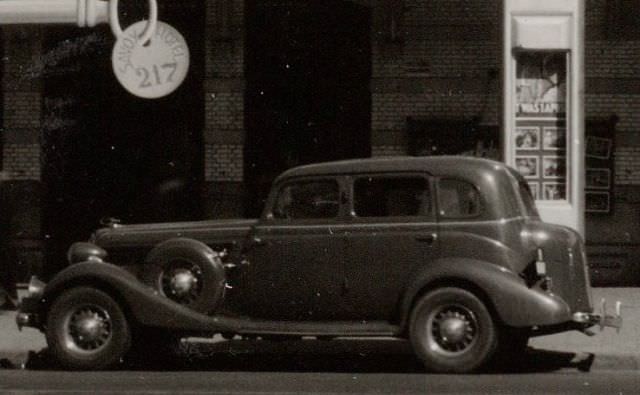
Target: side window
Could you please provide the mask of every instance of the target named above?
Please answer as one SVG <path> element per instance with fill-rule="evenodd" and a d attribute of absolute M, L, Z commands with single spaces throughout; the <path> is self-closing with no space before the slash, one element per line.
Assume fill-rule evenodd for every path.
<path fill-rule="evenodd" d="M 465 181 L 453 179 L 441 179 L 438 184 L 438 192 L 439 216 L 447 218 L 467 218 L 474 217 L 480 214 L 481 208 L 480 196 L 475 186 Z"/>
<path fill-rule="evenodd" d="M 405 216 L 416 216 L 431 212 L 431 201 L 429 185 L 426 179 L 421 177 L 368 177 L 357 179 L 354 184 L 354 206 L 355 214 L 360 217 L 382 217 Z"/>
<path fill-rule="evenodd" d="M 339 212 L 339 187 L 336 181 L 329 180 L 321 180 L 317 181 L 306 181 L 289 184 L 283 187 L 279 192 L 273 212 L 274 218 L 285 219 L 316 219 L 337 217 Z"/>

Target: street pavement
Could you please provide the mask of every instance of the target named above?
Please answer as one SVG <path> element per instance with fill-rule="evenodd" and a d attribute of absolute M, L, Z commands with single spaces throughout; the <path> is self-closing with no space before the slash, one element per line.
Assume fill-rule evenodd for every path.
<path fill-rule="evenodd" d="M 588 364 L 587 368 L 581 370 L 640 370 L 640 288 L 594 288 L 592 293 L 594 305 L 599 306 L 599 302 L 603 297 L 607 300 L 611 313 L 617 300 L 622 301 L 622 315 L 625 322 L 619 333 L 614 329 L 606 327 L 601 333 L 598 328 L 593 328 L 596 336 L 590 337 L 576 331 L 533 338 L 529 344 L 529 356 L 547 353 L 540 361 L 548 360 L 550 355 L 568 356 L 568 365 L 577 366 L 584 362 Z M 39 352 L 47 346 L 44 337 L 37 329 L 24 328 L 22 332 L 18 331 L 15 322 L 15 311 L 0 311 L 0 368 L 20 367 L 27 363 L 30 352 Z M 241 352 L 249 352 L 253 349 L 260 352 L 275 353 L 282 348 L 291 350 L 296 345 L 275 344 L 257 347 L 252 345 Z M 331 352 L 332 346 L 339 352 L 346 350 L 344 344 L 332 342 L 324 342 L 320 348 L 321 352 Z M 397 346 L 392 342 L 378 342 L 384 348 L 392 348 L 407 351 L 409 347 Z M 376 345 L 374 341 L 368 345 Z M 374 346 L 366 350 L 374 350 Z M 241 349 L 235 348 L 236 353 Z M 220 338 L 220 344 L 224 343 Z"/>
<path fill-rule="evenodd" d="M 273 370 L 263 372 L 231 371 L 132 371 L 80 372 L 0 370 L 0 393 L 5 394 L 116 394 L 245 394 L 250 395 L 285 394 L 289 395 L 304 394 L 428 394 L 432 395 L 485 394 L 489 395 L 502 394 L 552 395 L 637 394 L 640 386 L 640 378 L 636 371 L 617 372 L 607 371 L 585 373 L 569 371 L 517 374 L 433 375 L 422 372 L 370 373 L 353 370 L 342 372 L 320 371 L 304 372 Z"/>

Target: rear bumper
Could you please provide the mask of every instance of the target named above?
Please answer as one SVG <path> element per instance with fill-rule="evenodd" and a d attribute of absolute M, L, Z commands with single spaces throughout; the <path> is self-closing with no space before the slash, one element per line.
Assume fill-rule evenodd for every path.
<path fill-rule="evenodd" d="M 577 312 L 573 314 L 573 321 L 577 323 L 582 324 L 587 328 L 595 325 L 599 326 L 601 330 L 607 327 L 617 328 L 618 332 L 621 328 L 623 323 L 623 319 L 620 312 L 621 308 L 621 302 L 617 300 L 614 314 L 607 314 L 606 300 L 602 299 L 600 307 L 600 314 L 589 313 L 585 312 Z"/>

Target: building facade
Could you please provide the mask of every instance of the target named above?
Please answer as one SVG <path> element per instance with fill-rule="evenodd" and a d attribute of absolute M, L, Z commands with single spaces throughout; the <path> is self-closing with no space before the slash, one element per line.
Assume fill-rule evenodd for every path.
<path fill-rule="evenodd" d="M 192 69 L 183 87 L 167 98 L 150 102 L 132 98 L 119 87 L 109 68 L 113 40 L 108 28 L 90 29 L 22 26 L 2 28 L 2 192 L 6 210 L 10 211 L 11 245 L 19 256 L 17 269 L 22 279 L 30 272 L 53 273 L 62 266 L 64 251 L 70 242 L 87 238 L 103 217 L 119 217 L 125 222 L 166 221 L 258 215 L 267 186 L 280 171 L 298 164 L 353 157 L 463 153 L 500 159 L 502 98 L 502 2 L 497 0 L 359 0 L 299 1 L 277 0 L 217 0 L 176 2 L 159 0 L 161 18 L 182 31 L 192 51 Z M 640 31 L 634 23 L 640 13 L 634 0 L 586 0 L 586 101 L 587 135 L 607 144 L 609 155 L 587 158 L 587 167 L 609 170 L 592 185 L 592 203 L 587 198 L 586 235 L 594 280 L 602 284 L 640 283 L 640 278 L 640 173 Z M 130 9 L 132 20 L 145 9 Z"/>

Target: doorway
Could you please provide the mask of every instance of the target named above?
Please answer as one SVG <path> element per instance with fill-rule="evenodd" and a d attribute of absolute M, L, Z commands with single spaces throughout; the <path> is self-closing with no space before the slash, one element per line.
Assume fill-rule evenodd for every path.
<path fill-rule="evenodd" d="M 282 171 L 293 166 L 317 162 L 371 156 L 371 11 L 369 7 L 342 0 L 300 1 L 263 0 L 247 4 L 246 15 L 247 36 L 245 67 L 246 76 L 245 113 L 246 128 L 245 161 L 245 179 L 247 187 L 247 216 L 255 216 L 259 214 L 273 179 Z"/>
<path fill-rule="evenodd" d="M 201 218 L 201 187 L 203 182 L 204 72 L 204 2 L 197 0 L 181 1 L 159 0 L 159 10 L 163 19 L 180 31 L 188 42 L 191 54 L 191 67 L 186 80 L 178 90 L 165 98 L 154 100 L 139 99 L 126 92 L 116 80 L 111 69 L 111 52 L 114 40 L 108 28 L 82 29 L 64 27 L 46 28 L 43 50 L 44 98 L 43 111 L 43 182 L 46 189 L 43 218 L 43 228 L 47 243 L 45 274 L 50 276 L 64 265 L 66 251 L 72 242 L 86 240 L 104 217 L 115 217 L 126 223 L 175 221 Z M 146 9 L 120 10 L 123 15 L 144 15 Z"/>

